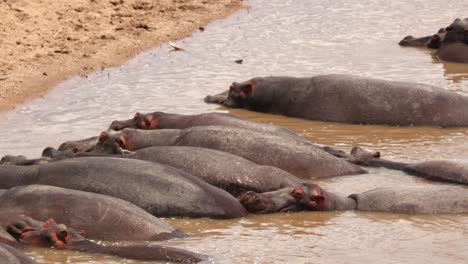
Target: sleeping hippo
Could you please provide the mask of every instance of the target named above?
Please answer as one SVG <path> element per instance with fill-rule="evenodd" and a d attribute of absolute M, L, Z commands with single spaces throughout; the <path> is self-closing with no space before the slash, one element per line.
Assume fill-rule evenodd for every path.
<path fill-rule="evenodd" d="M 230 153 L 244 158 L 258 164 L 277 167 L 303 179 L 338 176 L 365 173 L 363 169 L 329 154 L 314 144 L 290 138 L 281 137 L 269 134 L 263 134 L 249 130 L 230 127 L 207 126 L 184 129 L 141 130 L 137 129 L 125 129 L 110 135 L 123 148 L 132 151 L 151 146 L 189 146 L 213 149 Z"/>
<path fill-rule="evenodd" d="M 276 77 L 254 78 L 241 83 L 233 83 L 230 87 L 228 96 L 221 101 L 206 98 L 206 102 L 216 102 L 228 107 L 241 108 L 257 111 L 315 120 L 360 124 L 374 124 L 404 126 L 436 126 L 445 127 L 468 126 L 468 97 L 433 86 L 415 83 L 390 81 L 339 74 L 300 78 L 292 77 Z"/>
<path fill-rule="evenodd" d="M 37 221 L 28 217 L 20 217 L 7 226 L 7 231 L 18 241 L 24 245 L 38 247 L 53 248 L 59 250 L 70 250 L 82 252 L 102 254 L 120 257 L 128 259 L 152 261 L 166 261 L 188 263 L 194 263 L 206 260 L 206 256 L 192 252 L 180 249 L 147 244 L 122 246 L 106 246 L 86 240 L 80 233 L 71 228 L 63 224 L 57 224 L 53 219 L 49 219 L 44 222 Z"/>
<path fill-rule="evenodd" d="M 356 204 L 353 199 L 345 197 L 341 197 L 333 193 L 321 189 L 318 185 L 306 183 L 298 187 L 293 187 L 285 188 L 275 191 L 262 193 L 258 193 L 251 191 L 246 192 L 240 196 L 240 201 L 249 212 L 254 213 L 267 213 L 283 211 L 327 211 L 350 210 L 355 210 Z"/>
<path fill-rule="evenodd" d="M 468 162 L 464 161 L 458 161 L 436 160 L 412 163 L 398 162 L 382 159 L 379 152 L 375 152 L 367 151 L 356 146 L 351 152 L 351 155 L 346 159 L 353 163 L 365 166 L 382 167 L 396 170 L 400 170 L 412 175 L 414 175 L 433 180 L 452 182 L 457 183 L 468 184 Z"/>
<path fill-rule="evenodd" d="M 219 126 L 225 126 L 243 128 L 263 133 L 269 133 L 280 136 L 294 137 L 302 139 L 302 137 L 288 129 L 268 124 L 264 124 L 250 121 L 229 114 L 219 113 L 206 113 L 194 115 L 186 115 L 170 113 L 158 112 L 143 114 L 137 112 L 132 119 L 112 122 L 109 129 L 118 131 L 125 128 L 146 129 L 183 129 L 198 126 L 210 126 L 214 125 Z"/>
<path fill-rule="evenodd" d="M 384 212 L 395 213 L 405 213 L 412 214 L 416 213 L 435 214 L 455 214 L 468 213 L 468 188 L 460 186 L 437 186 L 411 187 L 394 187 L 380 188 L 359 194 L 352 194 L 349 197 L 355 200 L 357 205 L 356 209 L 364 211 Z"/>
<path fill-rule="evenodd" d="M 64 188 L 92 192 L 107 195 L 125 200 L 138 206 L 155 216 L 175 216 L 232 218 L 245 216 L 246 212 L 238 200 L 225 191 L 204 182 L 190 174 L 166 165 L 140 160 L 103 157 L 84 157 L 58 161 L 41 165 L 21 166 L 8 165 L 0 166 L 0 188 L 9 188 L 20 185 L 41 184 L 50 185 Z"/>
<path fill-rule="evenodd" d="M 35 219 L 45 219 L 52 217 L 60 222 L 84 232 L 88 238 L 108 241 L 112 240 L 125 241 L 154 241 L 184 236 L 183 233 L 131 203 L 112 197 L 98 194 L 44 185 L 30 185 L 13 187 L 0 196 L 0 225 L 4 226 L 21 215 L 27 215 Z"/>

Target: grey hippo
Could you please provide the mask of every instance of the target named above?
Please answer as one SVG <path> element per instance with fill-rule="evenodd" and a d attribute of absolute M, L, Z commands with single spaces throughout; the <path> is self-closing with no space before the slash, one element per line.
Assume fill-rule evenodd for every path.
<path fill-rule="evenodd" d="M 226 97 L 226 92 L 220 95 L 205 97 L 206 102 L 218 103 L 228 107 L 242 108 L 257 111 L 315 120 L 360 124 L 374 124 L 404 126 L 436 126 L 445 127 L 468 126 L 468 97 L 433 86 L 415 83 L 383 80 L 338 74 L 299 78 L 293 77 L 257 77 L 241 83 L 232 83 Z"/>

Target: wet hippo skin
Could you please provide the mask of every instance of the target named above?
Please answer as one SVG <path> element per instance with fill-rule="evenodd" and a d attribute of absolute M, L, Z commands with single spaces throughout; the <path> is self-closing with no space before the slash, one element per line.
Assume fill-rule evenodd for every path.
<path fill-rule="evenodd" d="M 277 167 L 303 179 L 338 176 L 365 173 L 363 169 L 327 153 L 314 144 L 289 138 L 281 137 L 269 134 L 264 134 L 244 129 L 216 126 L 206 126 L 202 127 L 195 127 L 182 130 L 174 129 L 151 130 L 125 129 L 109 136 L 119 141 L 122 147 L 131 151 L 152 146 L 187 146 L 208 148 L 226 152 L 242 157 L 258 164 Z"/>
<path fill-rule="evenodd" d="M 103 240 L 136 241 L 153 241 L 185 236 L 182 232 L 136 206 L 123 200 L 104 195 L 44 185 L 29 185 L 13 187 L 0 196 L 0 224 L 4 225 L 21 215 L 27 215 L 35 219 L 46 219 L 51 217 L 62 223 L 84 232 L 87 238 Z"/>
<path fill-rule="evenodd" d="M 232 84 L 227 98 L 221 102 L 224 106 L 247 109 L 257 111 L 315 120 L 360 124 L 374 124 L 408 126 L 438 126 L 443 127 L 468 126 L 468 97 L 433 86 L 415 83 L 390 81 L 347 75 L 334 74 L 332 75 L 322 75 L 306 78 L 284 77 L 276 77 L 254 78 L 245 82 Z"/>
<path fill-rule="evenodd" d="M 42 165 L 20 166 L 8 165 L 0 166 L 0 188 L 9 188 L 21 185 L 38 184 L 51 185 L 59 187 L 103 194 L 126 200 L 142 208 L 155 216 L 170 216 L 208 217 L 229 218 L 245 216 L 245 211 L 238 201 L 231 195 L 223 190 L 208 184 L 189 174 L 166 165 L 145 161 L 130 159 L 91 157 L 63 160 Z"/>

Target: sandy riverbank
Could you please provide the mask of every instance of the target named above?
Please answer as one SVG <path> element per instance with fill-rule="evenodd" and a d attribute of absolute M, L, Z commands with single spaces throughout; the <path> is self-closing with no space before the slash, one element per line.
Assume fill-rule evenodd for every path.
<path fill-rule="evenodd" d="M 189 35 L 212 20 L 222 18 L 241 8 L 242 0 L 78 0 L 71 1 L 60 0 L 2 0 L 0 4 L 0 35 L 1 42 L 0 55 L 0 110 L 7 110 L 26 101 L 44 94 L 60 81 L 72 76 L 85 74 L 103 68 L 120 64 L 136 54 L 146 49 L 158 46 L 168 41 L 180 39 Z"/>

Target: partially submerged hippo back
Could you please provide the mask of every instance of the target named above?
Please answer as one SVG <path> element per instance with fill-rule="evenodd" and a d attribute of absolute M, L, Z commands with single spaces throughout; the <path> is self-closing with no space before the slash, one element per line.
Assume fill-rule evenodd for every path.
<path fill-rule="evenodd" d="M 182 236 L 183 233 L 138 207 L 130 203 L 120 199 L 104 195 L 44 185 L 29 185 L 10 188 L 0 199 L 0 224 L 10 223 L 20 215 L 27 215 L 35 219 L 47 219 L 51 217 L 60 222 L 79 230 L 83 230 L 89 239 L 132 241 L 136 240 L 147 241 L 168 239 Z"/>
<path fill-rule="evenodd" d="M 211 184 L 227 191 L 236 196 L 242 192 L 248 190 L 259 192 L 271 191 L 290 186 L 300 185 L 303 181 L 291 174 L 278 168 L 270 166 L 262 166 L 238 156 L 229 153 L 211 149 L 195 147 L 177 146 L 160 146 L 140 149 L 133 154 L 128 155 L 128 157 L 166 164 L 183 170 Z"/>
<path fill-rule="evenodd" d="M 421 162 L 410 164 L 405 167 L 404 171 L 408 173 L 412 174 L 426 178 L 459 183 L 468 184 L 468 162 L 464 161 L 447 161 L 442 160 L 438 161 L 431 161 Z"/>
<path fill-rule="evenodd" d="M 0 243 L 0 263 L 5 264 L 36 264 L 37 262 L 35 261 L 30 257 L 26 255 L 22 252 L 8 245 Z"/>
<path fill-rule="evenodd" d="M 136 205 L 156 216 L 177 216 L 230 218 L 245 216 L 245 211 L 236 199 L 227 192 L 208 184 L 189 174 L 166 165 L 151 162 L 129 159 L 94 157 L 96 158 L 74 158 L 41 165 L 27 166 L 0 166 L 0 188 L 9 188 L 20 185 L 37 184 L 53 185 L 59 187 L 103 194 L 123 199 Z"/>
<path fill-rule="evenodd" d="M 449 214 L 453 214 L 468 213 L 468 189 L 460 186 L 436 186 L 412 187 L 396 187 L 380 188 L 362 193 L 349 195 L 351 198 L 357 201 L 357 210 L 378 212 L 401 213 L 413 214 L 415 213 L 440 214 L 444 213 Z"/>
<path fill-rule="evenodd" d="M 159 112 L 143 114 L 137 112 L 133 119 L 112 122 L 109 128 L 110 129 L 118 131 L 125 128 L 148 129 L 183 129 L 198 126 L 225 126 L 241 128 L 264 133 L 270 133 L 276 135 L 291 137 L 302 139 L 299 135 L 286 128 L 284 128 L 273 125 L 254 122 L 237 117 L 233 115 L 222 113 L 206 113 L 194 115 L 187 115 Z"/>
<path fill-rule="evenodd" d="M 468 97 L 433 86 L 414 83 L 390 81 L 347 75 L 334 74 L 332 75 L 321 75 L 310 78 L 276 77 L 255 78 L 242 83 L 234 83 L 231 88 L 228 99 L 222 104 L 229 107 L 242 107 L 256 111 L 274 113 L 289 116 L 317 120 L 361 124 L 370 124 L 436 126 L 448 127 L 453 126 L 468 126 Z"/>
<path fill-rule="evenodd" d="M 468 63 L 468 43 L 454 42 L 456 43 L 452 43 L 444 45 L 440 48 L 436 54 L 436 58 L 437 57 L 441 60 L 446 62 L 463 63 Z"/>

